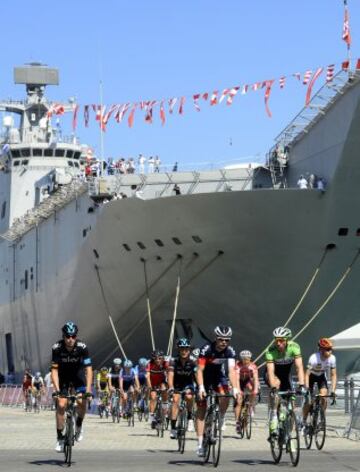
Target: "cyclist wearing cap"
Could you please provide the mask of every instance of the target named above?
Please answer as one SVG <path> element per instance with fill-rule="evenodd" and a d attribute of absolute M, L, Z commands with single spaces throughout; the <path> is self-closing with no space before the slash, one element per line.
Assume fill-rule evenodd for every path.
<path fill-rule="evenodd" d="M 196 378 L 198 385 L 198 392 L 199 398 L 197 412 L 197 423 L 198 447 L 197 452 L 198 456 L 203 457 L 204 453 L 203 443 L 204 425 L 204 421 L 206 410 L 206 404 L 205 400 L 207 392 L 211 389 L 220 394 L 225 394 L 229 392 L 230 387 L 229 380 L 233 389 L 233 396 L 238 397 L 238 392 L 235 368 L 235 350 L 229 345 L 232 335 L 232 329 L 227 326 L 217 326 L 214 331 L 215 337 L 215 341 L 204 345 L 200 351 L 198 361 L 198 368 L 196 374 Z M 224 417 L 229 404 L 229 398 L 223 397 L 219 398 L 220 414 Z M 228 369 L 228 376 L 226 372 L 226 366 Z"/>
<path fill-rule="evenodd" d="M 173 393 L 173 399 L 171 411 L 171 428 L 170 437 L 175 440 L 177 436 L 176 426 L 176 422 L 179 410 L 180 398 L 179 392 L 186 391 L 185 398 L 187 406 L 188 416 L 188 431 L 194 431 L 194 425 L 192 417 L 193 400 L 195 377 L 195 373 L 197 369 L 197 363 L 194 358 L 191 357 L 191 346 L 190 341 L 186 338 L 180 338 L 177 342 L 178 356 L 172 359 L 169 364 L 168 371 L 168 377 L 169 393 Z"/>
<path fill-rule="evenodd" d="M 265 353 L 266 366 L 265 381 L 268 386 L 274 391 L 278 390 L 283 391 L 293 390 L 290 375 L 293 364 L 295 365 L 299 386 L 301 393 L 305 394 L 303 365 L 300 346 L 296 342 L 289 340 L 292 336 L 291 330 L 285 327 L 278 327 L 273 331 L 274 343 Z M 269 396 L 271 414 L 270 419 L 270 434 L 275 433 L 278 426 L 277 409 L 279 401 L 278 396 L 274 395 Z"/>
<path fill-rule="evenodd" d="M 337 380 L 336 365 L 336 357 L 332 354 L 333 344 L 331 340 L 327 338 L 320 338 L 318 342 L 318 351 L 310 356 L 305 374 L 305 384 L 311 394 L 313 391 L 314 385 L 316 384 L 320 395 L 328 395 L 328 381 L 327 376 L 330 370 L 331 389 L 333 397 L 335 394 Z M 305 424 L 310 408 L 309 398 L 308 398 L 303 407 L 303 419 Z M 321 398 L 321 404 L 324 410 L 326 409 L 327 403 L 326 398 Z"/>
<path fill-rule="evenodd" d="M 157 349 L 153 351 L 151 355 L 151 359 L 147 366 L 147 385 L 150 392 L 149 411 L 149 421 L 151 424 L 152 429 L 155 429 L 156 425 L 154 418 L 154 414 L 156 406 L 157 398 L 157 390 L 162 390 L 162 398 L 163 402 L 167 402 L 167 394 L 166 373 L 168 368 L 168 364 L 165 360 L 163 351 Z"/>
<path fill-rule="evenodd" d="M 252 357 L 252 353 L 247 350 L 242 350 L 239 355 L 239 360 L 236 365 L 237 381 L 238 379 L 237 387 L 239 390 L 239 397 L 237 402 L 236 400 L 235 408 L 236 430 L 238 433 L 240 430 L 240 425 L 239 420 L 242 411 L 244 394 L 249 391 L 250 397 L 251 414 L 253 414 L 253 409 L 255 405 L 256 397 L 259 391 L 259 383 L 258 370 L 256 364 L 251 361 Z"/>
<path fill-rule="evenodd" d="M 62 328 L 63 337 L 52 348 L 52 381 L 54 386 L 54 390 L 56 395 L 62 394 L 67 395 L 70 388 L 74 389 L 76 393 L 84 393 L 88 396 L 91 396 L 91 388 L 93 375 L 91 358 L 86 344 L 77 339 L 78 329 L 77 325 L 73 322 L 69 321 Z M 64 438 L 62 432 L 64 428 L 65 414 L 67 399 L 58 397 L 56 413 L 57 437 L 56 451 L 62 452 L 64 444 Z M 81 441 L 83 437 L 83 430 L 82 425 L 85 415 L 87 402 L 83 399 L 78 399 L 76 426 L 76 440 Z"/>
<path fill-rule="evenodd" d="M 121 369 L 120 376 L 120 391 L 122 399 L 122 406 L 123 410 L 127 415 L 126 407 L 128 396 L 128 394 L 134 403 L 134 398 L 135 390 L 138 392 L 140 389 L 139 381 L 131 360 L 126 359 L 123 364 L 123 368 Z"/>

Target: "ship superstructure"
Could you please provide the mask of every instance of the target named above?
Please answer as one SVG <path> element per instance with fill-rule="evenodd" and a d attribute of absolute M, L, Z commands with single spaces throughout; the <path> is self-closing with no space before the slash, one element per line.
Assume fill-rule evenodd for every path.
<path fill-rule="evenodd" d="M 20 115 L 19 126 L 7 118 L 2 157 L 3 168 L 0 172 L 0 353 L 0 369 L 20 372 L 26 366 L 45 369 L 49 360 L 51 343 L 57 339 L 62 322 L 70 318 L 79 323 L 82 336 L 90 346 L 96 365 L 108 362 L 112 355 L 120 352 L 109 321 L 110 314 L 126 356 L 148 355 L 152 347 L 149 325 L 150 314 L 156 346 L 166 350 L 172 321 L 175 313 L 175 336 L 188 335 L 197 345 L 212 337 L 212 327 L 220 322 L 233 325 L 235 347 L 250 349 L 258 355 L 271 340 L 272 329 L 292 318 L 289 323 L 307 355 L 315 346 L 317 336 L 334 334 L 356 323 L 359 318 L 360 295 L 357 288 L 360 277 L 359 247 L 360 225 L 360 197 L 357 187 L 360 176 L 358 153 L 360 146 L 360 89 L 358 76 L 339 76 L 333 90 L 304 127 L 294 123 L 282 134 L 264 166 L 250 164 L 233 169 L 149 174 L 118 175 L 93 179 L 88 183 L 79 178 L 81 147 L 74 135 L 65 140 L 51 125 L 50 115 L 59 107 L 71 111 L 74 104 L 49 104 L 43 93 L 44 85 L 57 83 L 55 71 L 36 64 L 18 70 L 15 77 L 27 86 L 28 97 L 25 102 L 1 102 L 2 109 Z M 326 179 L 326 190 L 300 190 L 295 186 L 300 174 L 315 174 Z M 129 197 L 104 204 L 116 191 Z M 349 357 L 343 367 L 352 368 Z M 175 184 L 181 191 L 174 194 Z"/>

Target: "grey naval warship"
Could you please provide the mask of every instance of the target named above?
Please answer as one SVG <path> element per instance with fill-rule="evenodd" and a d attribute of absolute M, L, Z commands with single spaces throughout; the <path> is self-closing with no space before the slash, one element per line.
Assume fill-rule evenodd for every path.
<path fill-rule="evenodd" d="M 47 85 L 59 85 L 58 70 L 37 63 L 15 68 L 15 83 L 26 85 L 27 97 L 24 101 L 7 100 L 0 102 L 3 120 L 0 180 L 0 370 L 21 373 L 25 367 L 42 370 L 48 368 L 52 343 L 58 339 L 62 324 L 70 318 L 78 323 L 81 337 L 89 346 L 96 367 L 110 362 L 113 356 L 121 354 L 119 344 L 129 359 L 149 355 L 153 344 L 167 351 L 172 327 L 174 336 L 190 336 L 197 347 L 211 338 L 215 324 L 230 324 L 234 333 L 233 344 L 236 349 L 250 349 L 257 358 L 271 340 L 274 327 L 288 323 L 306 356 L 314 350 L 318 336 L 331 336 L 359 322 L 360 302 L 360 190 L 360 76 L 343 70 L 315 94 L 309 106 L 301 111 L 278 136 L 263 165 L 251 163 L 222 169 L 114 175 L 86 180 L 80 177 L 84 162 L 83 148 L 74 134 L 65 137 L 49 117 L 59 104 L 47 100 L 45 90 Z M 297 185 L 300 174 L 323 179 L 321 188 L 300 189 Z M 342 373 L 356 369 L 356 356 L 348 353 L 340 357 Z M 74 103 L 61 104 L 63 113 L 74 111 Z M 106 202 L 115 193 L 130 197 Z M 174 186 L 181 192 L 176 196 Z"/>

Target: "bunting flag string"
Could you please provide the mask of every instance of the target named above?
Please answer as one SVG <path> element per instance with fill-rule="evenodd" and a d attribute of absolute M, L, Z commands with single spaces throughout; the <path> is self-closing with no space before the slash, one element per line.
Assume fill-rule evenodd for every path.
<path fill-rule="evenodd" d="M 84 105 L 83 116 L 85 127 L 88 127 L 90 118 L 90 109 L 95 113 L 95 121 L 99 122 L 100 127 L 104 132 L 112 116 L 117 123 L 121 123 L 127 113 L 127 123 L 130 128 L 134 126 L 135 113 L 140 110 L 144 112 L 145 123 L 152 124 L 154 119 L 154 110 L 157 106 L 162 127 L 166 122 L 166 111 L 170 114 L 174 114 L 177 105 L 176 113 L 183 116 L 185 104 L 188 99 L 192 102 L 197 113 L 201 111 L 201 101 L 207 102 L 211 106 L 220 105 L 223 101 L 228 106 L 232 105 L 237 95 L 245 95 L 250 91 L 256 92 L 264 88 L 264 96 L 265 110 L 268 117 L 272 116 L 269 104 L 270 96 L 275 84 L 278 84 L 279 89 L 283 90 L 292 77 L 300 84 L 307 86 L 305 101 L 307 107 L 311 100 L 313 87 L 323 72 L 326 73 L 326 84 L 330 85 L 334 78 L 336 64 L 331 64 L 325 67 L 318 67 L 314 69 L 308 69 L 303 73 L 297 72 L 286 76 L 282 75 L 276 79 L 271 79 L 225 88 L 220 92 L 217 88 L 211 92 L 196 93 L 189 96 L 184 96 L 165 98 L 158 100 L 140 100 L 133 103 L 129 102 L 108 106 L 95 104 Z M 48 116 L 63 114 L 65 110 L 63 105 L 56 103 L 49 108 Z M 341 63 L 341 69 L 347 73 L 350 69 L 352 60 L 347 59 Z M 79 110 L 79 104 L 73 108 L 73 130 L 77 125 L 77 118 Z M 355 63 L 355 72 L 360 73 L 360 58 Z"/>

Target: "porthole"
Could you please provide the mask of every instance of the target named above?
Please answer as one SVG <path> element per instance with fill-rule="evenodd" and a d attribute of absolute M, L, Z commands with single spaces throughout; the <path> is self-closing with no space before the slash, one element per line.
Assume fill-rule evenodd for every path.
<path fill-rule="evenodd" d="M 155 243 L 160 247 L 163 247 L 164 245 L 165 244 L 161 241 L 163 240 L 157 239 L 155 239 Z"/>
<path fill-rule="evenodd" d="M 175 244 L 177 245 L 181 245 L 183 243 L 178 239 L 180 238 L 174 237 L 172 239 Z"/>
<path fill-rule="evenodd" d="M 141 242 L 137 242 L 137 244 L 139 247 L 139 248 L 144 250 L 145 249 L 146 249 L 145 245 Z"/>
<path fill-rule="evenodd" d="M 202 241 L 202 240 L 199 236 L 195 235 L 193 235 L 192 238 L 194 241 L 194 242 L 199 243 L 203 242 Z"/>
<path fill-rule="evenodd" d="M 342 228 L 339 228 L 338 233 L 339 236 L 347 236 L 348 234 L 348 228 L 344 227 L 340 227 Z"/>
<path fill-rule="evenodd" d="M 131 251 L 131 249 L 128 244 L 124 243 L 123 246 L 126 251 Z"/>

